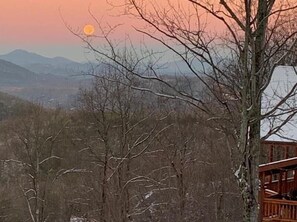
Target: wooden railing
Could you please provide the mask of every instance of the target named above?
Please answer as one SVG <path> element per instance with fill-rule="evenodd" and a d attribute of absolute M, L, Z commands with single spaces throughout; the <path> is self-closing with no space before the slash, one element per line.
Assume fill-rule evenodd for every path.
<path fill-rule="evenodd" d="M 296 189 L 296 185 L 294 179 L 294 178 L 290 177 L 292 178 L 287 178 L 287 180 L 284 180 L 283 178 L 282 194 L 287 193 L 292 190 Z M 265 182 L 265 188 L 270 190 L 277 191 L 279 190 L 279 181 L 275 180 L 276 181 L 271 181 Z"/>
<path fill-rule="evenodd" d="M 297 222 L 297 201 L 282 200 L 266 198 L 263 200 L 263 204 L 262 213 L 263 221 L 281 221 L 279 222 L 289 221 L 293 222 L 295 221 Z"/>

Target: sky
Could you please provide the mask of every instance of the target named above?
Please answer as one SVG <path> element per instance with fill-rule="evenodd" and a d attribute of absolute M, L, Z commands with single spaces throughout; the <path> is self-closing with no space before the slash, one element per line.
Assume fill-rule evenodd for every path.
<path fill-rule="evenodd" d="M 108 21 L 115 22 L 118 12 L 111 5 L 107 4 L 105 0 L 0 0 L 0 54 L 4 54 L 16 49 L 23 49 L 51 57 L 58 56 L 63 56 L 78 61 L 83 61 L 85 58 L 85 51 L 84 44 L 67 29 L 63 20 L 74 30 L 79 31 L 83 29 L 84 25 L 95 23 L 88 11 L 89 7 L 99 20 L 104 19 Z"/>
<path fill-rule="evenodd" d="M 22 49 L 49 57 L 62 56 L 73 60 L 82 62 L 88 60 L 88 50 L 84 48 L 85 44 L 77 37 L 72 34 L 67 28 L 65 23 L 75 31 L 82 31 L 85 24 L 92 24 L 96 25 L 92 17 L 89 12 L 89 8 L 99 21 L 106 25 L 107 23 L 112 25 L 123 24 L 120 28 L 118 33 L 120 33 L 117 37 L 122 38 L 126 35 L 130 34 L 133 29 L 131 25 L 136 25 L 141 21 L 120 15 L 123 8 L 119 7 L 115 7 L 126 0 L 0 0 L 0 54 L 5 54 L 16 49 Z M 157 0 L 158 4 L 166 1 L 164 0 Z M 174 2 L 177 0 L 168 0 Z M 113 2 L 113 6 L 109 3 Z"/>
<path fill-rule="evenodd" d="M 89 9 L 104 26 L 122 24 L 118 29 L 117 37 L 124 39 L 126 34 L 135 39 L 137 35 L 132 33 L 133 29 L 132 25 L 141 24 L 140 20 L 134 19 L 128 16 L 123 16 L 123 7 L 120 7 L 126 0 L 0 0 L 0 54 L 5 54 L 17 49 L 22 49 L 49 57 L 62 56 L 76 61 L 83 62 L 90 58 L 84 43 L 67 29 L 65 23 L 75 31 L 81 32 L 86 24 L 90 24 L 94 25 L 96 31 L 96 23 L 90 14 Z M 163 2 L 165 0 L 158 0 L 158 4 Z M 141 36 L 136 40 L 142 41 Z"/>
<path fill-rule="evenodd" d="M 95 22 L 89 12 L 89 8 L 97 19 L 105 25 L 108 24 L 115 25 L 120 23 L 123 24 L 118 30 L 117 38 L 123 38 L 128 34 L 134 38 L 135 34 L 131 34 L 133 29 L 131 25 L 137 25 L 141 23 L 139 20 L 129 18 L 120 14 L 124 7 L 117 7 L 126 0 L 0 0 L 0 54 L 4 54 L 17 49 L 23 49 L 50 57 L 59 56 L 63 56 L 76 61 L 84 61 L 89 57 L 82 41 L 68 30 L 65 23 L 75 31 L 82 31 L 85 24 L 92 24 L 96 26 Z M 179 0 L 144 0 L 154 5 L 153 1 L 166 7 L 168 1 L 175 4 Z M 210 20 L 210 28 L 217 30 L 223 29 L 224 26 L 217 24 Z"/>

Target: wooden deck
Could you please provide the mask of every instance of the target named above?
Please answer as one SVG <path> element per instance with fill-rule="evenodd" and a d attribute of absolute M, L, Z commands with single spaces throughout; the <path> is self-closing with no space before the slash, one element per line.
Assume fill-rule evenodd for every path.
<path fill-rule="evenodd" d="M 297 221 L 297 201 L 283 200 L 265 198 L 263 202 L 263 210 L 262 208 L 263 216 L 263 221 L 289 221 L 294 222 L 292 221 Z"/>
<path fill-rule="evenodd" d="M 265 221 L 276 222 L 297 222 L 297 143 L 293 142 L 286 142 L 264 141 L 262 144 L 262 150 L 263 154 L 262 163 L 259 167 L 259 177 L 261 181 L 260 198 L 261 217 L 263 222 Z M 295 194 L 291 192 L 296 191 Z"/>

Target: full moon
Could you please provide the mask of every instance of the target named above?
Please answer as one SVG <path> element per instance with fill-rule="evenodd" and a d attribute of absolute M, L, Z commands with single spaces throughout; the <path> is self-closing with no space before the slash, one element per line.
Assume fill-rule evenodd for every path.
<path fill-rule="evenodd" d="M 85 25 L 83 30 L 85 35 L 89 36 L 93 34 L 95 31 L 95 29 L 93 25 L 87 24 L 89 25 Z"/>

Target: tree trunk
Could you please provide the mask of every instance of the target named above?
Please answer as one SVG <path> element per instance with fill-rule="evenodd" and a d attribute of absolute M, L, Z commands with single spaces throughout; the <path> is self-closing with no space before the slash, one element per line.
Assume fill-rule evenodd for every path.
<path fill-rule="evenodd" d="M 259 140 L 256 138 L 251 138 L 245 149 L 245 153 L 243 153 L 243 157 L 242 162 L 236 174 L 243 201 L 244 213 L 244 222 L 254 222 L 258 221 L 259 210 L 258 203 L 258 191 L 259 187 L 258 172 L 258 168 L 259 160 L 258 156 L 259 144 Z"/>
<path fill-rule="evenodd" d="M 259 205 L 258 201 L 259 187 L 259 179 L 258 170 L 261 150 L 260 143 L 260 132 L 261 110 L 261 94 L 262 81 L 266 75 L 266 71 L 263 67 L 264 63 L 265 41 L 265 33 L 267 28 L 268 8 L 269 1 L 258 0 L 257 17 L 256 27 L 253 32 L 252 24 L 251 7 L 251 2 L 246 1 L 246 17 L 245 44 L 241 63 L 243 70 L 243 74 L 242 109 L 241 121 L 242 120 L 240 139 L 239 139 L 241 158 L 242 163 L 237 173 L 244 207 L 244 222 L 255 222 L 260 220 L 259 213 Z"/>
<path fill-rule="evenodd" d="M 244 155 L 244 161 L 242 164 L 242 170 L 246 172 L 242 173 L 241 183 L 240 186 L 244 203 L 244 221 L 249 222 L 254 222 L 258 221 L 259 211 L 258 197 L 259 187 L 258 170 L 259 162 L 260 142 L 260 138 L 256 128 L 251 127 L 249 134 L 250 134 L 249 144 L 247 145 L 248 151 Z"/>

